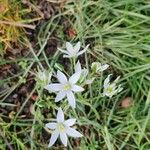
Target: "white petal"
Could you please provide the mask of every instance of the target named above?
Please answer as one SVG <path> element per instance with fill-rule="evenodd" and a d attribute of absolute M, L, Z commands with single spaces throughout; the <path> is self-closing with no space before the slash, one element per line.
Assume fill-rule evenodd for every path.
<path fill-rule="evenodd" d="M 73 55 L 74 53 L 74 49 L 71 43 L 70 42 L 66 42 L 66 47 L 68 52 Z"/>
<path fill-rule="evenodd" d="M 48 90 L 49 91 L 53 92 L 60 91 L 62 89 L 62 85 L 58 83 L 54 83 L 56 84 L 50 84 L 45 86 L 44 88 Z"/>
<path fill-rule="evenodd" d="M 115 81 L 113 84 L 112 82 L 109 86 L 112 90 L 113 92 L 117 87 Z"/>
<path fill-rule="evenodd" d="M 107 96 L 106 93 L 106 91 L 104 90 L 102 95 L 104 96 L 102 97 Z"/>
<path fill-rule="evenodd" d="M 75 108 L 76 102 L 75 103 L 75 98 L 73 92 L 69 91 L 68 93 L 67 91 L 67 97 L 69 104 L 72 108 Z"/>
<path fill-rule="evenodd" d="M 63 123 L 67 126 L 71 126 L 75 124 L 76 120 L 77 119 L 69 119 L 67 120 Z"/>
<path fill-rule="evenodd" d="M 89 43 L 82 51 L 78 52 L 77 56 L 78 56 L 82 54 L 86 51 L 87 51 L 87 50 L 89 46 Z"/>
<path fill-rule="evenodd" d="M 80 62 L 78 61 L 76 65 L 75 66 L 75 72 L 81 72 L 82 70 Z"/>
<path fill-rule="evenodd" d="M 84 88 L 81 87 L 77 85 L 73 85 L 72 89 L 71 90 L 75 92 L 80 92 L 84 91 Z"/>
<path fill-rule="evenodd" d="M 47 123 L 45 126 L 50 129 L 55 129 L 57 124 L 55 123 Z"/>
<path fill-rule="evenodd" d="M 84 77 L 85 78 L 88 74 L 89 73 L 88 69 L 84 68 L 83 70 L 82 68 L 82 73 Z"/>
<path fill-rule="evenodd" d="M 117 90 L 119 91 L 117 92 L 120 92 L 124 89 L 120 86 L 122 85 L 119 85 Z"/>
<path fill-rule="evenodd" d="M 104 81 L 104 88 L 106 88 L 109 84 L 110 80 L 110 76 L 113 74 L 109 74 L 111 75 L 108 75 L 106 79 Z"/>
<path fill-rule="evenodd" d="M 67 55 L 63 55 L 63 58 L 69 58 L 73 57 L 69 54 Z"/>
<path fill-rule="evenodd" d="M 48 147 L 51 147 L 56 141 L 59 135 L 59 133 L 56 129 L 52 134 L 50 139 L 50 143 L 49 143 Z"/>
<path fill-rule="evenodd" d="M 120 76 L 119 76 L 113 81 L 116 83 L 117 83 L 120 78 Z"/>
<path fill-rule="evenodd" d="M 79 132 L 72 128 L 68 127 L 66 130 L 67 135 L 69 135 L 69 136 L 77 138 L 78 137 L 82 137 L 83 135 L 79 133 Z"/>
<path fill-rule="evenodd" d="M 110 98 L 116 94 L 117 92 L 117 90 L 114 91 L 110 93 L 105 94 Z"/>
<path fill-rule="evenodd" d="M 65 132 L 64 133 L 60 133 L 60 138 L 62 142 L 65 147 L 67 146 L 67 136 Z"/>
<path fill-rule="evenodd" d="M 79 42 L 74 46 L 74 50 L 77 54 L 79 50 L 80 50 L 81 44 L 80 42 Z"/>
<path fill-rule="evenodd" d="M 57 118 L 57 122 L 64 122 L 64 114 L 61 108 L 58 109 Z"/>
<path fill-rule="evenodd" d="M 117 89 L 113 91 L 112 91 L 111 95 L 113 96 L 114 95 L 118 92 L 118 89 Z"/>
<path fill-rule="evenodd" d="M 57 77 L 60 83 L 64 83 L 63 84 L 67 82 L 67 76 L 66 78 L 65 74 L 58 70 L 57 73 Z"/>
<path fill-rule="evenodd" d="M 57 49 L 63 53 L 67 54 L 69 53 L 65 50 L 59 48 Z"/>
<path fill-rule="evenodd" d="M 100 71 L 102 71 L 106 70 L 109 66 L 108 64 L 104 64 L 103 66 L 102 64 Z"/>
<path fill-rule="evenodd" d="M 95 77 L 88 79 L 85 81 L 85 84 L 92 84 L 95 79 Z"/>
<path fill-rule="evenodd" d="M 66 92 L 60 91 L 57 95 L 55 99 L 55 102 L 57 102 L 61 100 L 66 96 Z"/>
<path fill-rule="evenodd" d="M 74 73 L 69 79 L 69 82 L 72 84 L 74 84 L 79 80 L 81 73 L 82 72 L 78 72 Z"/>

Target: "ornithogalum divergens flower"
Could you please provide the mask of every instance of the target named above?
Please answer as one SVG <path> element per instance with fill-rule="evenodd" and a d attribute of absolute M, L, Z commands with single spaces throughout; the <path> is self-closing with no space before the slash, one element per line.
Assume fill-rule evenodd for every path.
<path fill-rule="evenodd" d="M 67 78 L 64 73 L 60 72 L 62 71 L 57 71 L 57 79 L 58 79 L 60 83 L 53 83 L 46 86 L 45 85 L 45 89 L 46 89 L 51 92 L 57 92 L 57 95 L 55 99 L 55 102 L 61 101 L 63 98 L 67 97 L 69 103 L 72 108 L 75 108 L 76 104 L 76 102 L 75 98 L 74 93 L 79 92 L 81 92 L 85 90 L 80 86 L 76 85 L 77 81 L 79 80 L 80 76 L 81 73 L 79 72 L 74 73 L 69 79 L 69 81 Z"/>
<path fill-rule="evenodd" d="M 120 77 L 120 76 L 115 79 L 117 80 L 114 80 L 111 84 L 110 82 L 110 78 L 111 74 L 109 75 L 108 76 L 104 81 L 104 86 L 103 84 L 104 89 L 103 92 L 103 96 L 107 96 L 111 98 L 112 96 L 119 92 L 123 89 L 120 84 L 118 87 L 116 84 L 118 81 Z"/>
<path fill-rule="evenodd" d="M 65 121 L 64 118 L 64 114 L 61 108 L 58 109 L 57 118 L 57 122 L 55 122 L 47 123 L 46 126 L 48 129 L 53 130 L 50 140 L 48 147 L 50 147 L 55 143 L 59 136 L 60 138 L 60 139 L 64 146 L 68 146 L 67 145 L 68 136 L 74 137 L 75 138 L 82 137 L 82 134 L 81 134 L 73 128 L 69 127 L 72 126 L 75 124 L 76 120 L 77 119 L 69 119 Z"/>
<path fill-rule="evenodd" d="M 95 73 L 99 73 L 107 69 L 109 66 L 108 64 L 102 64 L 98 62 L 93 62 L 91 66 L 92 71 Z"/>
<path fill-rule="evenodd" d="M 89 45 L 89 43 L 83 50 L 79 51 L 81 47 L 81 43 L 79 41 L 74 47 L 70 42 L 66 42 L 66 49 L 68 50 L 64 50 L 59 48 L 57 49 L 62 52 L 63 53 L 64 53 L 63 57 L 66 58 L 75 58 L 82 54 L 88 49 Z"/>

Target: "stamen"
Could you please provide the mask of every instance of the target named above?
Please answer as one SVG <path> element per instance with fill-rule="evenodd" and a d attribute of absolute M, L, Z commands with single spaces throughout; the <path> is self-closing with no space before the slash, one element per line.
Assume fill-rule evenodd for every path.
<path fill-rule="evenodd" d="M 60 133 L 61 132 L 65 132 L 65 125 L 64 127 L 63 123 L 59 123 L 57 126 L 57 127 Z"/>
<path fill-rule="evenodd" d="M 65 91 L 70 90 L 71 89 L 71 85 L 68 83 L 64 85 L 63 88 Z"/>
<path fill-rule="evenodd" d="M 112 93 L 113 89 L 112 87 L 108 87 L 107 89 L 108 93 Z"/>

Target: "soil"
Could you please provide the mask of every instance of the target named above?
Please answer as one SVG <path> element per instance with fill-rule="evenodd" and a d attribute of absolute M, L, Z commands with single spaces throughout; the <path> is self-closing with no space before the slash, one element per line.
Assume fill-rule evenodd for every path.
<path fill-rule="evenodd" d="M 35 83 L 34 76 L 30 74 L 27 75 L 26 79 L 26 83 L 23 83 L 18 87 L 9 95 L 5 98 L 5 96 L 1 95 L 1 93 L 3 93 L 10 90 L 12 86 L 17 84 L 19 79 L 19 77 L 15 75 L 21 74 L 23 70 L 22 69 L 16 60 L 22 59 L 26 57 L 26 58 L 30 58 L 33 59 L 29 56 L 32 56 L 29 51 L 27 47 L 18 43 L 12 43 L 10 48 L 7 49 L 5 54 L 4 55 L 0 64 L 0 79 L 2 82 L 0 82 L 0 98 L 2 101 L 3 99 L 5 103 L 9 103 L 13 105 L 17 105 L 15 107 L 5 106 L 0 106 L 0 113 L 2 117 L 0 119 L 1 119 L 5 122 L 9 123 L 11 120 L 17 113 L 20 109 L 29 94 L 30 94 L 34 87 Z M 37 29 L 33 30 L 26 29 L 27 36 L 32 45 L 32 46 L 35 50 L 35 53 L 37 53 L 39 47 L 37 45 L 37 37 L 40 27 L 45 23 L 51 19 L 54 15 L 58 14 L 61 10 L 64 3 L 65 2 L 59 3 L 51 3 L 45 0 L 37 0 L 37 1 L 34 5 L 37 7 L 40 14 L 44 14 L 42 19 L 35 22 L 36 28 Z M 54 53 L 57 49 L 60 40 L 57 36 L 56 32 L 54 30 L 54 32 L 50 39 L 49 39 L 45 48 L 45 51 L 46 55 L 53 55 Z M 19 118 L 27 119 L 31 119 L 34 117 L 31 113 L 30 109 L 33 105 L 36 99 L 36 93 L 34 92 L 30 99 L 28 101 L 19 115 Z M 49 136 L 47 132 L 43 132 L 43 139 L 47 142 Z M 31 18 L 37 13 L 33 13 L 26 17 Z M 25 1 L 24 2 L 25 7 L 31 5 Z M 8 63 L 3 64 L 3 60 L 7 61 Z M 4 86 L 3 81 L 4 82 L 7 81 L 7 85 L 5 84 Z M 63 23 L 64 22 L 60 22 L 60 24 Z"/>
<path fill-rule="evenodd" d="M 3 93 L 4 91 L 8 91 L 12 88 L 11 87 L 17 84 L 19 79 L 17 75 L 22 73 L 23 71 L 22 69 L 16 60 L 27 58 L 32 59 L 31 56 L 32 56 L 29 51 L 27 47 L 18 43 L 12 43 L 11 48 L 8 48 L 5 54 L 3 59 L 9 62 L 4 64 L 0 63 L 0 80 L 3 82 L 0 82 L 0 93 Z M 21 107 L 24 103 L 26 99 L 32 91 L 33 90 L 35 85 L 35 81 L 34 76 L 29 73 L 28 73 L 25 84 L 24 82 L 12 92 L 5 99 L 5 96 L 1 95 L 0 94 L 0 99 L 4 100 L 5 103 L 9 103 L 13 105 L 15 105 L 15 107 L 5 106 L 1 106 L 0 109 L 1 119 L 5 122 L 9 123 L 14 117 L 20 109 Z M 41 26 L 51 19 L 52 17 L 56 15 L 61 11 L 65 1 L 61 3 L 51 3 L 45 0 L 37 0 L 37 1 L 34 5 L 38 8 L 38 12 L 40 16 L 44 16 L 43 17 L 42 19 L 35 22 L 36 28 L 35 30 L 27 29 L 26 30 L 26 35 L 30 42 L 31 42 L 32 46 L 35 51 L 35 53 L 37 53 L 39 48 L 37 44 L 37 37 Z M 61 45 L 61 42 L 58 35 L 57 31 L 54 31 L 52 35 L 48 40 L 47 44 L 44 49 L 47 56 L 53 56 L 57 49 L 57 47 Z M 32 110 L 31 112 L 32 107 L 35 102 L 38 95 L 34 91 L 32 95 L 25 105 L 22 111 L 20 112 L 19 117 L 21 119 L 33 119 Z M 68 40 L 73 39 L 76 35 L 76 31 L 69 24 L 66 19 L 62 17 L 60 20 L 59 25 L 63 26 L 63 32 L 64 32 L 66 36 L 66 40 Z M 42 138 L 46 144 L 49 139 L 49 134 L 43 129 L 42 136 Z M 60 64 L 64 63 L 63 64 L 67 67 L 69 63 L 65 60 L 60 60 Z M 80 140 L 75 140 L 73 145 L 79 146 L 80 144 Z M 26 0 L 22 1 L 24 2 L 25 7 L 31 5 L 31 3 L 27 3 L 27 1 Z M 31 18 L 37 14 L 33 13 L 26 17 Z M 47 110 L 43 110 L 44 116 L 50 112 Z M 88 132 L 88 127 L 83 127 L 83 130 L 85 130 L 85 132 Z M 3 85 L 4 80 L 6 80 L 8 84 Z M 40 62 L 44 65 L 45 62 Z M 20 131 L 19 127 L 18 129 L 18 133 Z M 11 127 L 10 130 L 12 129 L 13 131 L 13 127 Z M 35 69 L 36 65 L 34 65 Z M 61 149 L 61 147 L 58 148 Z"/>

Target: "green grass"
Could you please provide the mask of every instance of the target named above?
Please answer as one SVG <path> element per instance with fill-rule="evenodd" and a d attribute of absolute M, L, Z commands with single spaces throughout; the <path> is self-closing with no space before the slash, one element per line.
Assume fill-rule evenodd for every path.
<path fill-rule="evenodd" d="M 54 55 L 48 56 L 45 54 L 45 50 L 48 39 L 53 37 L 53 33 L 57 34 L 61 43 L 63 44 L 68 40 L 75 42 L 79 40 L 85 45 L 90 43 L 90 49 L 85 56 L 85 64 L 82 65 L 90 68 L 90 65 L 94 60 L 110 64 L 111 68 L 95 80 L 91 87 L 91 93 L 88 89 L 83 95 L 78 95 L 77 107 L 74 112 L 68 107 L 66 102 L 61 102 L 60 105 L 64 109 L 66 117 L 73 117 L 77 118 L 78 124 L 78 130 L 85 135 L 81 140 L 79 147 L 75 146 L 74 140 L 70 138 L 68 149 L 95 150 L 150 150 L 150 63 L 150 2 L 142 0 L 124 0 L 120 1 L 114 0 L 84 0 L 68 2 L 64 7 L 64 11 L 54 17 L 42 26 L 39 32 L 37 46 L 38 44 L 39 50 L 36 54 L 31 45 L 29 49 L 32 55 L 16 60 L 16 63 L 27 61 L 27 68 L 18 73 L 11 76 L 1 81 L 2 84 L 9 85 L 9 88 L 1 94 L 3 95 L 0 104 L 0 108 L 6 106 L 10 108 L 14 107 L 12 103 L 7 104 L 6 99 L 23 83 L 23 79 L 26 79 L 27 75 L 35 69 L 33 66 L 37 65 L 42 68 L 41 60 L 44 60 L 48 69 L 54 68 L 55 62 L 59 62 L 62 57 L 58 51 Z M 39 90 L 33 89 L 24 100 L 18 111 L 10 121 L 5 121 L 8 116 L 0 115 L 0 145 L 0 149 L 5 149 L 6 145 L 13 146 L 15 150 L 36 149 L 48 149 L 47 146 L 51 135 L 49 134 L 45 137 L 46 132 L 44 128 L 45 123 L 52 120 L 51 118 L 55 118 L 56 110 L 58 107 L 51 96 L 44 94 Z M 121 75 L 121 82 L 124 88 L 122 92 L 110 99 L 101 97 L 100 93 L 102 89 L 102 80 L 108 73 L 113 73 L 114 77 Z M 35 103 L 36 109 L 32 113 L 32 117 L 28 119 L 21 118 L 21 113 L 30 100 L 31 95 L 36 90 L 39 95 L 39 100 Z M 76 29 L 77 35 L 74 39 L 70 39 L 63 30 L 63 26 L 60 22 L 62 18 L 68 23 L 70 27 Z M 132 97 L 134 102 L 132 106 L 128 108 L 123 108 L 120 106 L 121 100 L 127 97 Z M 0 64 L 11 64 L 11 61 L 2 60 Z M 63 149 L 62 146 L 55 145 L 52 149 Z M 50 111 L 44 115 L 46 110 Z M 17 78 L 17 84 L 14 83 Z M 39 102 L 42 106 L 40 108 Z"/>

